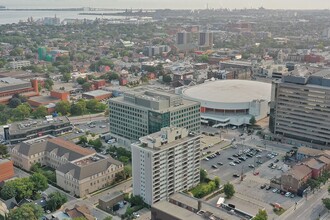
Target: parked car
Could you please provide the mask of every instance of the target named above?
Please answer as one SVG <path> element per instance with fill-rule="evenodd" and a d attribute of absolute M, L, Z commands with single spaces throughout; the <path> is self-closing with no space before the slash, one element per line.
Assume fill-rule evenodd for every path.
<path fill-rule="evenodd" d="M 266 188 L 266 184 L 264 184 L 259 187 L 262 189 Z"/>
<path fill-rule="evenodd" d="M 210 166 L 215 169 L 219 168 L 215 165 Z"/>
<path fill-rule="evenodd" d="M 291 196 L 291 192 L 289 192 L 285 193 L 286 198 L 287 197 L 290 197 Z"/>
<path fill-rule="evenodd" d="M 256 167 L 252 164 L 249 164 L 250 169 L 251 168 L 255 168 Z"/>
<path fill-rule="evenodd" d="M 229 160 L 235 160 L 231 157 L 226 158 Z"/>
<path fill-rule="evenodd" d="M 206 161 L 210 161 L 209 160 L 207 157 L 203 159 Z"/>
<path fill-rule="evenodd" d="M 233 174 L 233 177 L 237 178 L 241 176 L 238 174 Z"/>
<path fill-rule="evenodd" d="M 256 158 L 261 158 L 263 156 L 260 155 L 256 155 Z"/>
<path fill-rule="evenodd" d="M 278 189 L 276 188 L 275 187 L 272 191 L 273 193 L 277 193 Z"/>
<path fill-rule="evenodd" d="M 231 156 L 235 157 L 239 157 L 239 155 L 237 154 L 235 154 Z"/>
<path fill-rule="evenodd" d="M 233 166 L 237 165 L 233 162 L 228 163 L 232 166 Z"/>
<path fill-rule="evenodd" d="M 221 166 L 224 164 L 221 162 L 216 163 Z"/>
<path fill-rule="evenodd" d="M 273 162 L 276 163 L 280 162 L 279 161 L 279 159 L 277 159 Z"/>
<path fill-rule="evenodd" d="M 270 163 L 268 166 L 270 169 L 273 165 L 273 163 Z"/>
<path fill-rule="evenodd" d="M 266 190 L 270 190 L 271 188 L 270 184 L 269 186 L 266 187 Z"/>

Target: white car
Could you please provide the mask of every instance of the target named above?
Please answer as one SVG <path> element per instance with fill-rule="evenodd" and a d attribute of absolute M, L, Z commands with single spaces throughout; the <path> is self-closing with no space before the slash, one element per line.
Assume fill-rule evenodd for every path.
<path fill-rule="evenodd" d="M 275 193 L 279 190 L 277 189 L 276 188 L 271 191 L 274 193 Z"/>
<path fill-rule="evenodd" d="M 256 155 L 256 158 L 261 158 L 263 156 L 260 155 Z"/>
<path fill-rule="evenodd" d="M 228 163 L 232 166 L 233 166 L 237 165 L 233 162 Z"/>
<path fill-rule="evenodd" d="M 210 161 L 209 160 L 207 157 L 203 159 L 206 161 Z"/>
<path fill-rule="evenodd" d="M 285 195 L 286 197 L 290 197 L 291 195 L 290 191 L 289 193 L 288 191 Z"/>
<path fill-rule="evenodd" d="M 134 212 L 133 214 L 135 218 L 139 218 L 140 216 L 138 213 Z"/>

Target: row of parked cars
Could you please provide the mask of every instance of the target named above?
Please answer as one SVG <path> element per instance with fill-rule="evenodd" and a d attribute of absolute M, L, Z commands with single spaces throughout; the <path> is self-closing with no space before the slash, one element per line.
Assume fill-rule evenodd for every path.
<path fill-rule="evenodd" d="M 208 161 L 215 158 L 221 154 L 220 151 L 219 151 L 215 153 L 210 155 L 203 159 L 206 161 Z"/>
<path fill-rule="evenodd" d="M 293 198 L 296 196 L 293 193 L 284 191 L 276 188 L 273 188 L 272 193 L 273 191 L 273 193 L 277 193 L 283 195 L 287 197 Z M 268 185 L 264 184 L 259 187 L 262 189 L 271 190 L 272 188 L 270 185 L 266 186 Z"/>

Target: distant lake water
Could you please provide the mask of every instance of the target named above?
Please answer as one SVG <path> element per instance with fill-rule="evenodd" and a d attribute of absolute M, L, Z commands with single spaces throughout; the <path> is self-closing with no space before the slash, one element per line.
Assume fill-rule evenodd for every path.
<path fill-rule="evenodd" d="M 55 15 L 62 21 L 65 19 L 85 19 L 94 20 L 97 18 L 103 19 L 101 18 L 107 19 L 105 18 L 112 19 L 110 18 L 121 19 L 125 17 L 119 16 L 113 16 L 91 15 L 79 15 L 79 13 L 91 13 L 93 12 L 75 11 L 0 11 L 0 25 L 4 24 L 8 24 L 17 23 L 20 21 L 27 21 L 28 18 L 32 16 L 35 21 L 37 20 L 46 17 L 55 17 Z M 108 11 L 98 11 L 95 13 L 111 13 Z"/>

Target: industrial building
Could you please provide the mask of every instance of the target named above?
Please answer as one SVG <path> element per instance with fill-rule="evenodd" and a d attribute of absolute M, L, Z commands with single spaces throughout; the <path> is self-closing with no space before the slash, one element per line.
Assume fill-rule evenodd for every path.
<path fill-rule="evenodd" d="M 107 91 L 101 90 L 93 90 L 95 91 L 86 92 L 82 94 L 82 97 L 86 99 L 95 99 L 101 101 L 99 100 L 104 100 L 109 99 L 112 95 L 112 93 Z"/>
<path fill-rule="evenodd" d="M 45 135 L 50 135 L 57 136 L 64 132 L 70 131 L 72 130 L 72 126 L 68 118 L 64 116 L 62 117 L 57 117 L 53 118 L 52 116 L 46 116 L 46 118 L 44 119 L 30 120 L 18 122 L 15 122 L 4 127 L 4 136 L 6 141 L 11 144 L 16 144 L 26 140 L 31 139 Z"/>
<path fill-rule="evenodd" d="M 214 127 L 224 127 L 229 125 L 238 126 L 248 124 L 253 115 L 257 121 L 264 118 L 269 114 L 269 105 L 271 93 L 271 84 L 262 82 L 243 80 L 219 80 L 215 81 L 210 81 L 205 83 L 190 87 L 182 91 L 184 98 L 191 100 L 196 101 L 201 103 L 201 113 L 202 123 L 210 125 Z"/>
<path fill-rule="evenodd" d="M 39 163 L 43 166 L 47 166 L 55 169 L 56 175 L 56 184 L 73 195 L 81 197 L 110 185 L 114 181 L 116 173 L 123 171 L 124 167 L 122 163 L 113 159 L 113 158 L 98 154 L 93 150 L 81 147 L 71 142 L 48 135 L 21 142 L 20 144 L 12 147 L 9 150 L 13 163 L 17 166 L 25 170 L 29 171 L 34 163 Z"/>
<path fill-rule="evenodd" d="M 153 90 L 146 90 L 142 89 L 124 93 L 125 95 L 115 98 L 109 100 L 110 110 L 110 132 L 113 137 L 117 139 L 120 144 L 129 147 L 131 143 L 137 141 L 141 137 L 160 131 L 164 127 L 173 126 L 180 127 L 184 127 L 191 131 L 198 133 L 200 132 L 200 105 L 198 102 L 186 100 L 177 95 Z"/>
<path fill-rule="evenodd" d="M 38 80 L 36 79 L 29 81 L 22 80 L 9 77 L 2 77 L 4 78 L 0 78 L 0 103 L 3 104 L 7 104 L 14 94 L 18 94 L 23 95 L 27 97 L 30 97 L 39 95 L 38 86 Z"/>
<path fill-rule="evenodd" d="M 330 147 L 330 70 L 323 70 L 313 74 L 308 71 L 301 71 L 298 69 L 291 72 L 280 80 L 273 82 L 272 93 L 272 98 L 270 114 L 270 129 L 274 134 L 276 139 L 298 145 L 311 146 Z"/>
<path fill-rule="evenodd" d="M 167 199 L 171 195 L 177 192 L 188 190 L 199 184 L 200 178 L 200 136 L 193 133 L 184 128 L 168 127 L 160 129 L 161 131 L 140 138 L 138 142 L 131 145 L 132 155 L 132 164 L 134 164 L 132 172 L 133 176 L 133 194 L 141 196 L 147 204 L 151 205 L 159 201 Z"/>
<path fill-rule="evenodd" d="M 69 92 L 60 90 L 58 91 L 53 91 L 55 90 L 51 91 L 49 96 L 38 96 L 32 97 L 28 99 L 28 103 L 33 107 L 45 106 L 46 107 L 49 114 L 53 113 L 55 110 L 56 103 L 60 102 L 61 101 L 69 101 L 70 96 Z"/>

